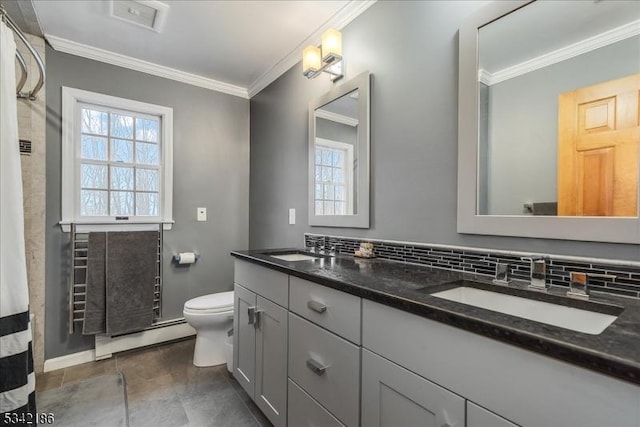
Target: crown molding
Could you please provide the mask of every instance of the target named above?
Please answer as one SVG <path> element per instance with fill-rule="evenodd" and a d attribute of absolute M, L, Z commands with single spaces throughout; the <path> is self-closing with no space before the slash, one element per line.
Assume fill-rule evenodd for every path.
<path fill-rule="evenodd" d="M 350 126 L 354 127 L 358 125 L 359 121 L 357 119 L 340 114 L 321 109 L 315 110 L 316 117 L 336 122 Z"/>
<path fill-rule="evenodd" d="M 478 72 L 478 81 L 488 86 L 492 85 L 493 79 L 493 75 L 484 69 L 479 69 Z"/>
<path fill-rule="evenodd" d="M 504 69 L 491 73 L 483 69 L 479 70 L 479 81 L 488 85 L 493 85 L 536 70 L 580 55 L 617 42 L 640 34 L 640 19 L 578 42 L 534 58 Z"/>
<path fill-rule="evenodd" d="M 249 95 L 246 88 L 222 82 L 149 62 L 101 49 L 68 40 L 47 34 L 44 35 L 46 39 L 56 51 L 62 52 L 122 67 L 156 76 L 165 78 L 223 93 L 248 99 Z"/>
<path fill-rule="evenodd" d="M 320 44 L 321 35 L 327 28 L 335 28 L 341 30 L 352 21 L 374 4 L 378 0 L 366 0 L 362 1 L 356 0 L 352 0 L 338 12 L 306 39 L 298 45 L 287 55 L 276 63 L 269 69 L 254 81 L 248 88 L 248 94 L 250 98 L 254 96 L 287 71 L 301 61 L 301 53 L 303 48 L 309 44 Z"/>

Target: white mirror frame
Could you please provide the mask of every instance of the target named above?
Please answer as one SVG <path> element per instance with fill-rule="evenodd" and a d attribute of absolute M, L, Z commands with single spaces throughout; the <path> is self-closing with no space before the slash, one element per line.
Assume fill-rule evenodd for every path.
<path fill-rule="evenodd" d="M 362 228 L 369 228 L 370 218 L 370 131 L 369 123 L 370 111 L 370 72 L 365 72 L 334 88 L 323 96 L 313 100 L 309 104 L 308 170 L 309 174 L 308 181 L 308 193 L 309 225 L 316 226 Z M 315 215 L 315 147 L 316 129 L 315 110 L 349 93 L 358 89 L 358 130 L 356 156 L 358 164 L 358 170 L 354 180 L 357 190 L 356 200 L 357 212 L 352 215 Z"/>
<path fill-rule="evenodd" d="M 458 130 L 458 202 L 457 229 L 458 233 L 525 237 L 621 243 L 640 244 L 640 218 L 635 217 L 573 217 L 486 215 L 478 215 L 478 140 L 479 130 L 478 49 L 478 32 L 479 28 L 529 3 L 531 0 L 517 0 L 515 1 L 495 1 L 480 9 L 466 20 L 459 30 L 459 87 Z"/>

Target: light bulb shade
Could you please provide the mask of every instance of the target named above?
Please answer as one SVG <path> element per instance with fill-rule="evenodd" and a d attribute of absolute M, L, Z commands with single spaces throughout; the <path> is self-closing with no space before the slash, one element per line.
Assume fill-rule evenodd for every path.
<path fill-rule="evenodd" d="M 306 77 L 310 78 L 314 76 L 320 70 L 322 66 L 321 59 L 321 52 L 320 48 L 312 45 L 308 45 L 303 51 L 303 73 Z"/>
<path fill-rule="evenodd" d="M 322 38 L 322 42 L 321 46 L 322 52 L 322 61 L 325 63 L 329 63 L 333 62 L 342 58 L 342 37 L 341 32 L 335 29 L 331 28 L 323 32 Z"/>

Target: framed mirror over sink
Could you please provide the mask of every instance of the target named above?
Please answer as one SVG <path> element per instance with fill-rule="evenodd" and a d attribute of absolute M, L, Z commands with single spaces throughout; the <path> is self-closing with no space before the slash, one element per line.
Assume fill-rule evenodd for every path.
<path fill-rule="evenodd" d="M 459 30 L 459 77 L 458 232 L 467 233 L 640 244 L 639 193 L 640 141 L 640 2 L 622 1 L 511 1 L 490 3 L 468 18 Z"/>
<path fill-rule="evenodd" d="M 367 71 L 336 87 L 324 95 L 311 101 L 309 105 L 309 157 L 308 161 L 309 179 L 309 225 L 316 226 L 369 228 L 369 184 L 370 174 L 369 109 L 370 75 Z"/>

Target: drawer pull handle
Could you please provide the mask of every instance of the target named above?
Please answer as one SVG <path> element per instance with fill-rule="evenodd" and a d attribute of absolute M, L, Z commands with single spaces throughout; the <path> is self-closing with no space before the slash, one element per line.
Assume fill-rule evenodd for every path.
<path fill-rule="evenodd" d="M 247 309 L 248 315 L 248 324 L 255 324 L 256 316 L 255 317 L 256 311 L 256 307 L 254 306 L 250 307 L 248 307 L 248 311 Z"/>
<path fill-rule="evenodd" d="M 327 307 L 326 305 L 321 303 L 317 301 L 308 301 L 307 306 L 310 309 L 318 313 L 323 313 L 326 311 Z"/>
<path fill-rule="evenodd" d="M 319 362 L 311 358 L 306 361 L 306 363 L 307 367 L 313 371 L 316 374 L 320 376 L 324 374 L 327 368 L 327 366 L 323 365 Z"/>

